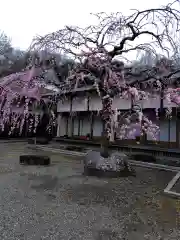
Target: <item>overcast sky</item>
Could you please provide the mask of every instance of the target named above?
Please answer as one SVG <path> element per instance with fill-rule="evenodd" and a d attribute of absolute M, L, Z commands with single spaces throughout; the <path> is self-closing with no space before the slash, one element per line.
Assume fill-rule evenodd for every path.
<path fill-rule="evenodd" d="M 64 25 L 72 24 L 73 25 L 86 25 L 90 24 L 92 20 L 90 16 L 90 12 L 115 12 L 119 11 L 127 14 L 129 9 L 142 9 L 152 7 L 157 7 L 160 5 L 165 5 L 169 0 L 151 0 L 147 1 L 143 0 L 92 0 L 89 1 L 85 0 L 50 0 L 52 1 L 44 0 L 1 0 L 0 26 L 0 30 L 4 31 L 10 38 L 11 36 L 13 46 L 23 49 L 28 48 L 31 42 L 32 38 L 36 35 L 43 35 L 50 32 L 60 29 Z"/>

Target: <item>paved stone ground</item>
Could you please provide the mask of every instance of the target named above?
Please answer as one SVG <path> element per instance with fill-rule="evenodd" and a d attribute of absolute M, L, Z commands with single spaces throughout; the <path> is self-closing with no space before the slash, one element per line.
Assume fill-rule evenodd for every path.
<path fill-rule="evenodd" d="M 117 240 L 123 239 L 132 240 L 139 240 L 143 239 L 156 240 L 160 239 L 167 240 L 180 239 L 180 230 L 179 202 L 175 200 L 162 195 L 163 190 L 171 179 L 174 174 L 162 171 L 150 170 L 137 168 L 137 178 L 107 179 L 88 178 L 82 176 L 82 169 L 81 160 L 74 158 L 66 158 L 56 154 L 48 153 L 52 159 L 52 165 L 48 167 L 20 166 L 18 160 L 20 154 L 36 152 L 35 150 L 27 149 L 25 144 L 21 143 L 14 143 L 6 144 L 0 143 L 0 150 L 0 239 L 15 240 L 27 239 L 40 240 L 40 239 L 55 240 Z M 39 154 L 46 154 L 43 152 L 37 152 Z"/>

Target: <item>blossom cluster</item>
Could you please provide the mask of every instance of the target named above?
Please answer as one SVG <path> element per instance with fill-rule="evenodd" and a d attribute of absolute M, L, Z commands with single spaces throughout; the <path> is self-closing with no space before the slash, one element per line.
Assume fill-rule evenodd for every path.
<path fill-rule="evenodd" d="M 140 135 L 147 134 L 154 140 L 156 140 L 159 133 L 159 127 L 145 116 L 141 108 L 135 108 L 140 100 L 148 99 L 151 94 L 131 86 L 127 84 L 124 74 L 123 65 L 121 64 L 117 65 L 112 63 L 111 59 L 105 57 L 105 55 L 100 57 L 94 56 L 88 58 L 88 63 L 85 67 L 89 69 L 89 72 L 93 75 L 97 75 L 94 79 L 94 86 L 102 102 L 103 107 L 101 112 L 101 116 L 105 123 L 107 135 L 111 138 L 114 131 L 118 134 L 120 139 L 135 137 L 137 134 L 137 128 L 140 132 Z M 28 124 L 29 131 L 36 133 L 36 128 L 41 120 L 41 116 L 37 114 L 31 114 L 29 107 L 34 102 L 38 103 L 42 100 L 40 90 L 38 77 L 38 68 L 33 67 L 29 70 L 8 76 L 3 79 L 0 84 L 0 96 L 1 114 L 0 127 L 3 132 L 7 123 L 11 126 L 9 133 L 11 136 L 15 129 L 19 128 L 19 134 L 21 134 L 25 123 Z M 118 95 L 122 98 L 131 99 L 132 105 L 132 109 L 127 114 L 128 116 L 124 118 L 124 122 L 120 125 L 117 111 L 112 108 L 113 98 Z M 168 88 L 165 92 L 165 97 L 169 103 L 173 102 L 180 105 L 180 88 L 172 89 Z M 51 131 L 56 123 L 55 115 L 51 112 L 51 118 L 46 130 Z M 170 106 L 166 111 L 168 116 L 170 116 L 172 111 Z M 158 82 L 158 90 L 161 91 L 161 84 Z M 81 74 L 81 81 L 83 81 L 83 74 Z M 156 111 L 156 115 L 158 118 L 158 111 Z M 99 77 L 100 81 L 96 81 Z M 73 84 L 71 80 L 69 84 Z M 122 109 L 120 105 L 118 109 Z"/>
<path fill-rule="evenodd" d="M 38 68 L 32 67 L 31 69 L 20 73 L 12 74 L 2 79 L 0 83 L 0 102 L 1 110 L 0 129 L 2 133 L 8 125 L 10 126 L 9 135 L 13 134 L 15 130 L 18 130 L 20 135 L 21 135 L 25 124 L 28 125 L 28 131 L 31 132 L 36 133 L 36 129 L 39 123 L 41 118 L 40 114 L 34 113 L 34 115 L 30 109 L 35 102 L 39 104 L 41 99 L 39 79 L 37 78 L 38 74 Z"/>
<path fill-rule="evenodd" d="M 103 56 L 101 53 L 101 58 L 92 54 L 88 59 L 88 66 L 86 63 L 86 67 L 93 74 L 99 73 L 100 84 L 95 79 L 94 85 L 96 90 L 98 94 L 101 99 L 103 107 L 101 114 L 103 121 L 104 119 L 106 131 L 110 139 L 115 131 L 120 139 L 129 138 L 134 138 L 137 134 L 137 128 L 140 135 L 147 135 L 153 140 L 157 140 L 159 133 L 159 127 L 144 115 L 140 105 L 137 110 L 133 108 L 138 105 L 141 100 L 148 100 L 149 97 L 151 97 L 151 93 L 147 91 L 143 91 L 135 87 L 130 86 L 126 80 L 124 74 L 123 64 L 119 62 L 114 64 L 107 56 L 105 52 Z M 127 112 L 128 117 L 126 117 L 123 123 L 119 122 L 117 111 L 113 110 L 112 106 L 113 98 L 118 94 L 125 99 L 130 99 L 132 103 L 132 110 Z M 169 88 L 164 91 L 164 98 L 168 100 L 169 103 L 173 102 L 180 105 L 180 89 L 171 89 Z M 155 88 L 156 95 L 160 95 L 162 90 L 162 84 L 158 79 L 156 82 L 156 90 Z M 168 106 L 166 110 L 166 115 L 171 118 L 172 107 Z M 159 111 L 160 110 L 156 109 L 156 117 L 159 118 Z M 121 109 L 121 105 L 117 108 Z M 114 88 L 116 90 L 113 92 Z"/>

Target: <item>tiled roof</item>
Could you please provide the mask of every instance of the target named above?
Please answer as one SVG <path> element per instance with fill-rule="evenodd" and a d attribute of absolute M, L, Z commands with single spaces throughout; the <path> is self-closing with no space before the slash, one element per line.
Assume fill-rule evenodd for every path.
<path fill-rule="evenodd" d="M 51 94 L 58 91 L 53 89 L 53 81 L 55 81 L 55 77 L 53 71 L 48 72 L 48 74 L 41 69 L 39 68 L 35 68 L 31 77 L 31 79 L 36 79 L 37 77 L 37 85 L 39 82 L 39 90 L 41 95 L 46 95 Z M 5 86 L 6 86 L 10 85 L 12 90 L 16 91 L 20 90 L 23 86 L 23 82 L 27 77 L 28 79 L 31 70 L 27 70 L 13 74 L 11 74 L 5 77 L 0 79 L 0 85 Z M 48 84 L 48 82 L 52 82 L 52 85 Z M 51 72 L 53 76 L 51 80 Z M 45 87 L 41 86 L 45 84 Z"/>

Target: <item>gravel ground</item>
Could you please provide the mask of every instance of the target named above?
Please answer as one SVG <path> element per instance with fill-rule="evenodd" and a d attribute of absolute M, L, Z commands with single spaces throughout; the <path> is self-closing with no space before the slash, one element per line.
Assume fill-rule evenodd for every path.
<path fill-rule="evenodd" d="M 107 179 L 89 178 L 82 176 L 82 165 L 80 160 L 75 158 L 66 158 L 57 154 L 47 153 L 51 156 L 52 164 L 50 167 L 20 166 L 18 162 L 20 154 L 31 153 L 46 154 L 43 152 L 27 149 L 25 144 L 21 143 L 12 143 L 6 144 L 0 143 L 0 238 L 0 239 L 15 240 L 19 239 L 36 240 L 44 239 L 51 240 L 118 240 L 122 239 L 133 240 L 150 239 L 148 240 L 168 239 L 174 240 L 180 239 L 180 219 L 179 212 L 180 206 L 179 201 L 167 197 L 162 194 L 163 190 L 174 175 L 174 173 L 140 168 L 136 168 L 137 174 L 136 178 Z"/>

